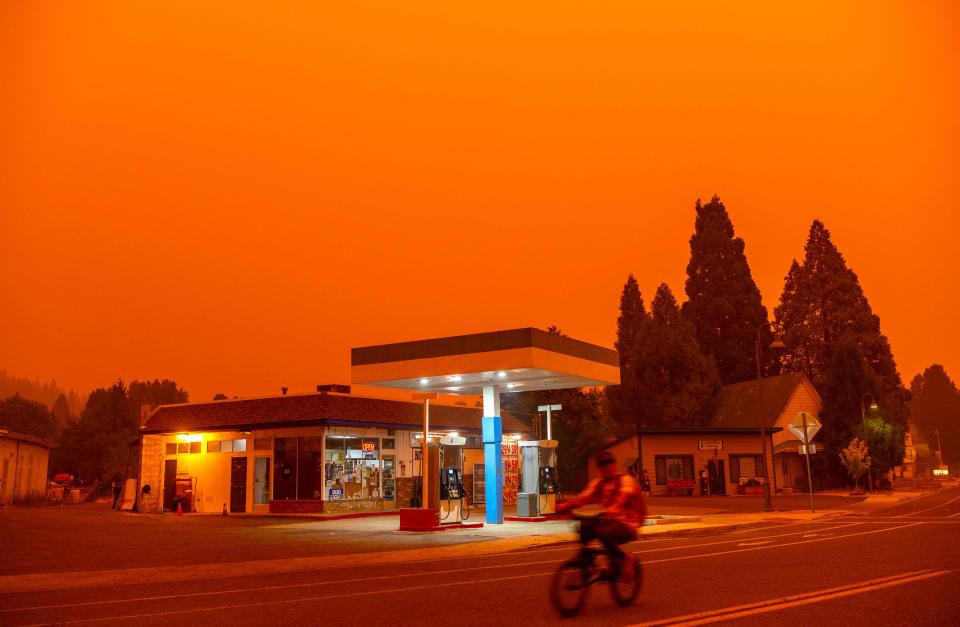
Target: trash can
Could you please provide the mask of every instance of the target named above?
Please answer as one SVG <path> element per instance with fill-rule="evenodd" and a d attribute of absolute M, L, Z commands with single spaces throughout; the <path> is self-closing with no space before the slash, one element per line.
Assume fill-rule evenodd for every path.
<path fill-rule="evenodd" d="M 524 517 L 534 517 L 538 515 L 537 504 L 538 494 L 534 492 L 520 492 L 517 496 L 517 516 Z"/>

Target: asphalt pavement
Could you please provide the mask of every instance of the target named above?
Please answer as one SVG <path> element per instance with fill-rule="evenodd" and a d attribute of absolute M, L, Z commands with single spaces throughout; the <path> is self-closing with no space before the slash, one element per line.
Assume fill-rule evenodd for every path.
<path fill-rule="evenodd" d="M 643 562 L 645 580 L 640 599 L 633 607 L 617 608 L 604 585 L 596 585 L 582 615 L 568 622 L 596 624 L 750 624 L 958 625 L 955 600 L 960 578 L 960 488 L 951 488 L 884 507 L 862 508 L 828 518 L 787 522 L 715 535 L 684 538 L 649 538 L 631 545 Z M 201 621 L 212 625 L 341 623 L 406 625 L 454 622 L 459 625 L 540 624 L 557 621 L 547 596 L 551 573 L 576 550 L 573 544 L 536 546 L 485 554 L 469 554 L 470 543 L 405 552 L 317 555 L 317 568 L 267 570 L 245 574 L 240 562 L 212 560 L 195 545 L 177 546 L 174 533 L 163 536 L 168 551 L 196 559 L 183 567 L 204 563 L 207 575 L 181 580 L 159 577 L 148 567 L 139 578 L 132 559 L 119 568 L 94 570 L 67 585 L 16 589 L 16 580 L 56 582 L 57 571 L 32 569 L 0 579 L 0 625 L 106 623 L 121 621 L 161 625 Z M 250 526 L 230 524 L 230 529 L 260 529 L 249 537 L 280 535 L 277 546 L 299 546 L 280 525 L 261 530 L 257 519 Z M 244 536 L 240 533 L 212 542 L 208 552 L 221 553 L 224 544 Z M 156 543 L 148 528 L 140 527 L 141 544 Z M 1 558 L 7 571 L 17 563 L 6 557 L 8 542 Z M 98 580 L 96 573 L 122 575 L 118 578 Z M 403 553 L 404 558 L 392 562 L 386 557 Z M 262 564 L 280 563 L 290 560 L 273 559 Z M 64 572 L 59 577 L 79 578 Z"/>

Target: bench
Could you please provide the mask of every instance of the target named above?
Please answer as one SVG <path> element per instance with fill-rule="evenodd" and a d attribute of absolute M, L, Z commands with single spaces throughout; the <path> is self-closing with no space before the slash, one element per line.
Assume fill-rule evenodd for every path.
<path fill-rule="evenodd" d="M 684 494 L 691 497 L 693 493 L 694 484 L 693 480 L 687 479 L 668 479 L 666 483 L 669 496 L 674 496 L 678 494 Z"/>

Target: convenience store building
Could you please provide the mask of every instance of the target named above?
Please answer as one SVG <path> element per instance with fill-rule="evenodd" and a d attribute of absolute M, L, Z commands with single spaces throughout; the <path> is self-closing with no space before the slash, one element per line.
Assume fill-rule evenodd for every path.
<path fill-rule="evenodd" d="M 138 510 L 146 512 L 176 511 L 178 503 L 185 511 L 277 513 L 286 512 L 338 513 L 387 511 L 410 506 L 420 471 L 420 447 L 424 407 L 422 403 L 354 395 L 347 386 L 325 386 L 330 389 L 316 393 L 160 406 L 145 413 L 139 439 Z M 459 434 L 468 440 L 464 450 L 464 485 L 470 502 L 483 502 L 483 451 L 481 437 L 481 408 L 430 403 L 431 435 Z M 507 502 L 516 498 L 515 464 L 510 461 L 517 454 L 517 441 L 531 437 L 530 426 L 505 410 L 503 414 L 503 450 L 506 473 L 503 496 Z"/>

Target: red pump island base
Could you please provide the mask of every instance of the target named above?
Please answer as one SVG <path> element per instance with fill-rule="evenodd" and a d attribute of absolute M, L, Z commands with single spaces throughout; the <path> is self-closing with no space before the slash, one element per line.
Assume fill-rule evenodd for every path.
<path fill-rule="evenodd" d="M 482 522 L 473 523 L 457 522 L 459 523 L 440 524 L 439 512 L 439 508 L 402 508 L 400 511 L 400 531 L 412 531 L 423 532 L 442 531 L 454 529 L 475 528 L 484 527 Z"/>

